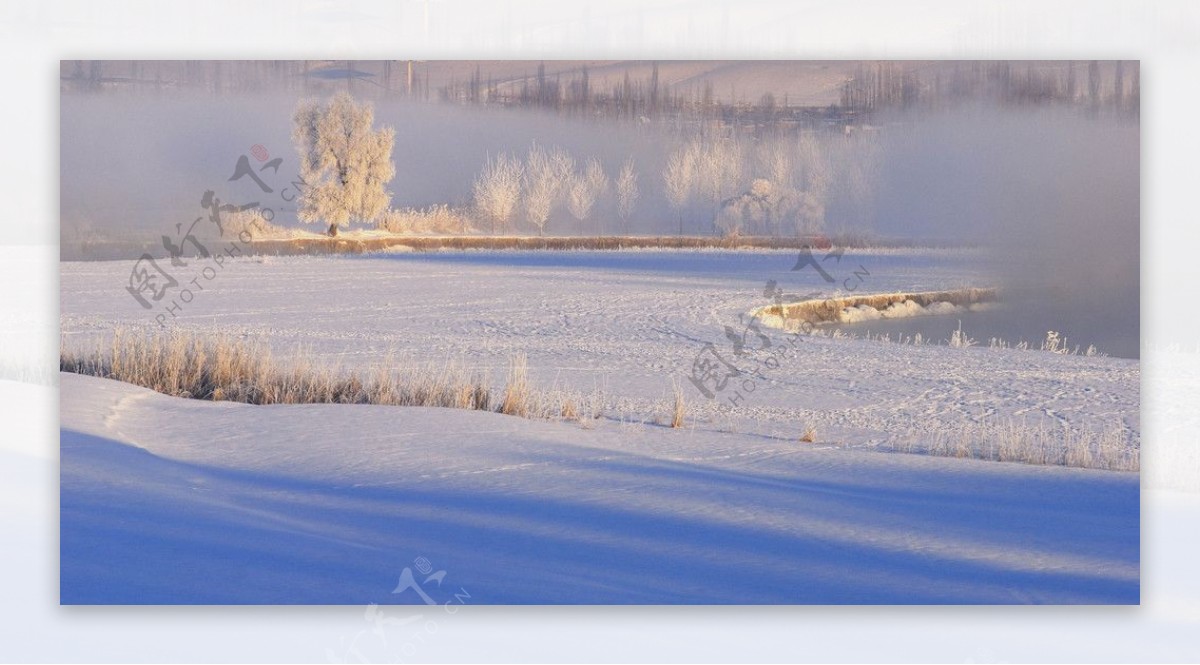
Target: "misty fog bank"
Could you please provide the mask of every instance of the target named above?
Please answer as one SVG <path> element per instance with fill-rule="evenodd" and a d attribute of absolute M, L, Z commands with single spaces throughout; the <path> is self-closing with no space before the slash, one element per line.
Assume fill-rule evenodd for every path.
<path fill-rule="evenodd" d="M 1140 128 L 1133 122 L 1046 109 L 995 109 L 976 106 L 938 113 L 892 117 L 855 130 L 853 139 L 831 131 L 819 137 L 835 180 L 823 202 L 821 224 L 828 233 L 867 232 L 887 237 L 977 243 L 989 248 L 995 283 L 1024 305 L 1014 311 L 1078 312 L 1075 319 L 1137 337 L 1140 198 Z M 174 234 L 208 213 L 200 204 L 205 190 L 214 190 L 223 202 L 271 207 L 276 225 L 296 228 L 295 204 L 283 200 L 282 191 L 297 176 L 298 160 L 290 138 L 292 113 L 299 99 L 291 95 L 229 96 L 135 96 L 63 94 L 61 112 L 61 225 L 63 246 L 91 237 L 154 243 L 161 234 Z M 525 110 L 381 101 L 375 103 L 375 124 L 394 127 L 396 177 L 390 185 L 393 207 L 470 206 L 473 182 L 488 157 L 504 152 L 523 157 L 532 143 L 565 148 L 580 163 L 595 156 L 611 177 L 629 156 L 636 162 L 641 193 L 631 224 L 632 233 L 674 234 L 682 213 L 688 233 L 713 233 L 714 198 L 695 197 L 679 212 L 664 195 L 663 167 L 689 138 L 656 125 L 593 122 Z M 753 156 L 768 136 L 744 135 L 735 141 L 744 162 L 732 170 L 737 177 L 711 196 L 728 196 L 749 188 L 749 181 L 766 176 Z M 230 183 L 237 160 L 259 144 L 282 163 L 259 174 L 272 192 L 263 192 L 248 177 Z M 559 211 L 546 228 L 548 234 L 588 233 Z M 852 167 L 855 187 L 840 187 L 837 178 Z M 614 217 L 612 203 L 600 203 L 596 215 Z M 871 150 L 840 150 L 851 139 Z M 211 234 L 211 225 L 202 219 L 196 231 Z M 264 159 L 249 158 L 256 169 Z M 869 159 L 871 163 L 836 163 Z"/>
<path fill-rule="evenodd" d="M 238 159 L 257 144 L 283 160 L 277 175 L 268 170 L 261 178 L 276 191 L 296 178 L 299 162 L 290 137 L 292 114 L 300 98 L 289 96 L 236 96 L 218 99 L 198 95 L 184 98 L 79 95 L 63 97 L 61 120 L 61 218 L 64 243 L 81 230 L 117 238 L 158 234 L 207 212 L 199 204 L 204 191 L 214 189 L 224 202 L 243 204 L 254 201 L 273 206 L 276 224 L 299 227 L 292 204 L 280 200 L 277 193 L 265 194 L 247 178 L 228 183 Z M 564 147 L 581 159 L 594 155 L 613 170 L 632 155 L 644 177 L 641 215 L 653 217 L 655 208 L 666 209 L 666 202 L 649 180 L 663 169 L 665 137 L 640 132 L 634 127 L 601 126 L 571 121 L 537 112 L 501 111 L 399 102 L 381 102 L 375 104 L 375 124 L 395 127 L 396 141 L 393 156 L 397 173 L 390 186 L 393 208 L 470 204 L 473 181 L 489 155 L 505 152 L 523 155 L 533 142 Z"/>
<path fill-rule="evenodd" d="M 1136 124 L 1051 111 L 960 109 L 956 112 L 895 118 L 862 130 L 877 147 L 869 156 L 868 204 L 850 209 L 834 195 L 827 205 L 827 231 L 873 231 L 886 236 L 1011 244 L 1016 238 L 1077 236 L 1082 229 L 1113 242 L 1136 242 L 1139 130 Z M 249 179 L 228 183 L 238 158 L 257 144 L 283 160 L 277 173 L 263 174 L 269 185 L 284 185 L 296 176 L 298 161 L 290 137 L 295 96 L 153 96 L 63 95 L 61 113 L 61 214 L 64 236 L 88 227 L 107 236 L 161 229 L 195 217 L 203 191 L 213 189 L 226 201 L 244 203 L 265 198 Z M 383 101 L 376 103 L 376 124 L 395 127 L 397 137 L 393 157 L 398 173 L 390 185 L 393 208 L 470 204 L 472 183 L 488 156 L 504 152 L 523 157 L 532 143 L 565 148 L 580 162 L 594 155 L 612 175 L 628 156 L 636 161 L 642 195 L 636 208 L 640 233 L 671 233 L 673 213 L 663 193 L 663 166 L 682 138 L 655 127 L 574 120 L 538 112 Z M 711 205 L 695 201 L 696 232 L 711 232 Z M 748 161 L 727 193 L 741 191 L 749 180 L 764 176 Z M 287 204 L 276 199 L 276 224 L 296 224 Z M 745 136 L 738 141 L 749 149 L 770 138 Z M 824 138 L 836 147 L 836 136 Z"/>
<path fill-rule="evenodd" d="M 1140 177 L 1140 128 L 1131 122 L 1096 120 L 1044 110 L 997 112 L 973 109 L 948 117 L 913 122 L 890 128 L 887 155 L 878 197 L 878 230 L 885 234 L 955 238 L 977 242 L 989 249 L 988 267 L 1011 305 L 1002 314 L 977 316 L 976 337 L 998 336 L 1039 342 L 1048 330 L 1066 331 L 1085 346 L 1094 339 L 1103 351 L 1136 358 L 1139 335 Z"/>

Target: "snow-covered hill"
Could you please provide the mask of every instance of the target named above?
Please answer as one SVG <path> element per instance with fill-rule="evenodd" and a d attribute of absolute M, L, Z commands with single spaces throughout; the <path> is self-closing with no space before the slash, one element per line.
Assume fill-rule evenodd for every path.
<path fill-rule="evenodd" d="M 828 449 L 779 440 L 600 421 L 593 429 L 472 411 L 344 405 L 256 406 L 186 400 L 107 380 L 62 374 L 61 600 L 65 603 L 357 603 L 423 602 L 414 590 L 393 594 L 404 569 L 423 556 L 445 576 L 422 587 L 439 604 L 465 592 L 473 603 L 1115 603 L 1138 602 L 1138 479 L 1130 474 Z"/>

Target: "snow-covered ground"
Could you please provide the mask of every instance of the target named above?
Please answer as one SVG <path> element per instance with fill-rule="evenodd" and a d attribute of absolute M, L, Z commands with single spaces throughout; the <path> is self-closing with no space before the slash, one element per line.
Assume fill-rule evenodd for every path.
<path fill-rule="evenodd" d="M 415 593 L 391 594 L 401 570 L 421 555 L 448 572 L 439 590 L 466 588 L 478 602 L 1138 602 L 1138 476 L 1133 474 L 926 457 L 874 451 L 968 423 L 1005 418 L 1138 433 L 1138 361 L 980 348 L 961 349 L 768 334 L 769 348 L 738 316 L 769 301 L 763 290 L 770 279 L 788 296 L 991 286 L 971 252 L 919 251 L 852 252 L 825 264 L 837 281 L 831 285 L 813 270 L 792 271 L 794 251 L 540 252 L 482 252 L 231 259 L 210 280 L 202 275 L 167 326 L 267 340 L 283 356 L 297 347 L 325 362 L 369 368 L 384 362 L 455 362 L 489 371 L 500 386 L 510 357 L 525 353 L 536 386 L 602 393 L 606 417 L 584 423 L 533 421 L 480 412 L 357 406 L 249 406 L 186 401 L 92 378 L 62 376 L 62 595 L 64 602 L 418 602 Z M 62 324 L 67 343 L 123 326 L 154 328 L 176 290 L 153 310 L 143 310 L 125 289 L 133 262 L 62 263 Z M 738 364 L 774 357 L 749 389 L 740 376 L 708 400 L 687 381 L 706 343 Z M 681 382 L 691 402 L 687 429 L 664 428 L 672 381 Z M 736 359 L 725 326 L 744 336 L 748 357 Z M 182 287 L 205 265 L 198 260 L 178 277 Z M 797 442 L 809 426 L 817 430 L 817 444 Z"/>
<path fill-rule="evenodd" d="M 447 575 L 424 590 L 442 603 L 466 592 L 472 603 L 1023 603 L 1031 602 L 1136 603 L 1139 596 L 1138 481 L 1132 474 L 811 448 L 780 440 L 654 427 L 603 424 L 593 429 L 475 411 L 347 405 L 255 406 L 186 400 L 103 379 L 63 374 L 62 383 L 61 595 L 64 603 L 358 603 L 421 602 L 414 590 L 392 595 L 403 568 L 422 555 Z"/>
<path fill-rule="evenodd" d="M 259 258 L 231 262 L 180 308 L 176 317 L 164 316 L 169 328 L 229 334 L 272 343 L 284 357 L 298 349 L 330 364 L 374 368 L 390 356 L 392 363 L 456 363 L 488 372 L 497 386 L 503 383 L 510 358 L 525 353 L 536 386 L 603 392 L 614 416 L 646 421 L 665 416 L 672 379 L 684 384 L 697 425 L 791 439 L 815 425 L 825 443 L 875 445 L 927 434 L 947 425 L 998 417 L 1138 432 L 1139 363 L 1127 359 L 1065 357 L 1035 352 L 917 347 L 858 340 L 803 339 L 794 344 L 779 331 L 769 331 L 770 349 L 739 316 L 770 301 L 762 292 L 769 279 L 785 294 L 847 293 L 830 288 L 814 271 L 792 271 L 794 252 L 649 251 L 538 253 L 466 252 L 354 258 L 322 257 Z M 174 291 L 153 310 L 143 310 L 125 290 L 132 262 L 63 263 L 61 275 L 63 332 L 68 342 L 88 334 L 105 334 L 117 325 L 143 325 L 154 330 Z M 987 285 L 974 256 L 965 252 L 886 252 L 866 255 L 847 253 L 832 273 L 840 289 L 860 265 L 872 273 L 856 286 L 858 292 L 918 291 Z M 732 380 L 710 400 L 688 381 L 708 342 L 724 359 L 749 371 L 775 351 L 779 366 L 763 367 L 751 387 Z M 744 339 L 747 359 L 737 359 L 725 326 Z M 955 324 L 947 319 L 947 338 Z"/>

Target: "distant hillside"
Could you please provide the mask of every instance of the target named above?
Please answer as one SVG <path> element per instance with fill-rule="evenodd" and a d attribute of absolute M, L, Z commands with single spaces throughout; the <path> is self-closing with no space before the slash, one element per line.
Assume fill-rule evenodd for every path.
<path fill-rule="evenodd" d="M 1138 93 L 1138 63 L 1106 61 L 1022 61 L 1000 62 L 954 61 L 526 61 L 331 61 L 327 60 L 257 61 L 63 61 L 59 67 L 64 91 L 111 89 L 196 89 L 220 93 L 284 90 L 319 94 L 346 87 L 363 96 L 413 95 L 426 100 L 491 95 L 509 100 L 545 81 L 562 98 L 578 92 L 581 84 L 598 96 L 619 93 L 623 86 L 645 91 L 652 83 L 656 69 L 658 90 L 665 95 L 722 104 L 761 104 L 765 99 L 778 106 L 818 106 L 860 104 L 882 99 L 928 98 L 979 93 L 980 89 L 1016 90 L 1019 95 L 1061 100 L 1078 100 L 1094 94 L 1105 100 L 1117 96 L 1118 81 L 1121 98 L 1135 98 Z"/>

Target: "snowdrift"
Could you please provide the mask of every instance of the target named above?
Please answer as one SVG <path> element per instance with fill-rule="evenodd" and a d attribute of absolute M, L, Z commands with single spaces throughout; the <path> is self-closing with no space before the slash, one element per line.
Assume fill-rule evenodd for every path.
<path fill-rule="evenodd" d="M 446 575 L 424 590 L 439 603 L 467 593 L 470 604 L 633 603 L 1137 603 L 1139 596 L 1138 476 L 1130 474 L 828 449 L 782 440 L 744 438 L 719 432 L 599 422 L 592 429 L 476 411 L 344 404 L 260 406 L 173 398 L 112 380 L 61 374 L 61 602 L 65 604 L 424 603 L 415 592 L 393 593 L 405 569 L 422 557 Z"/>

